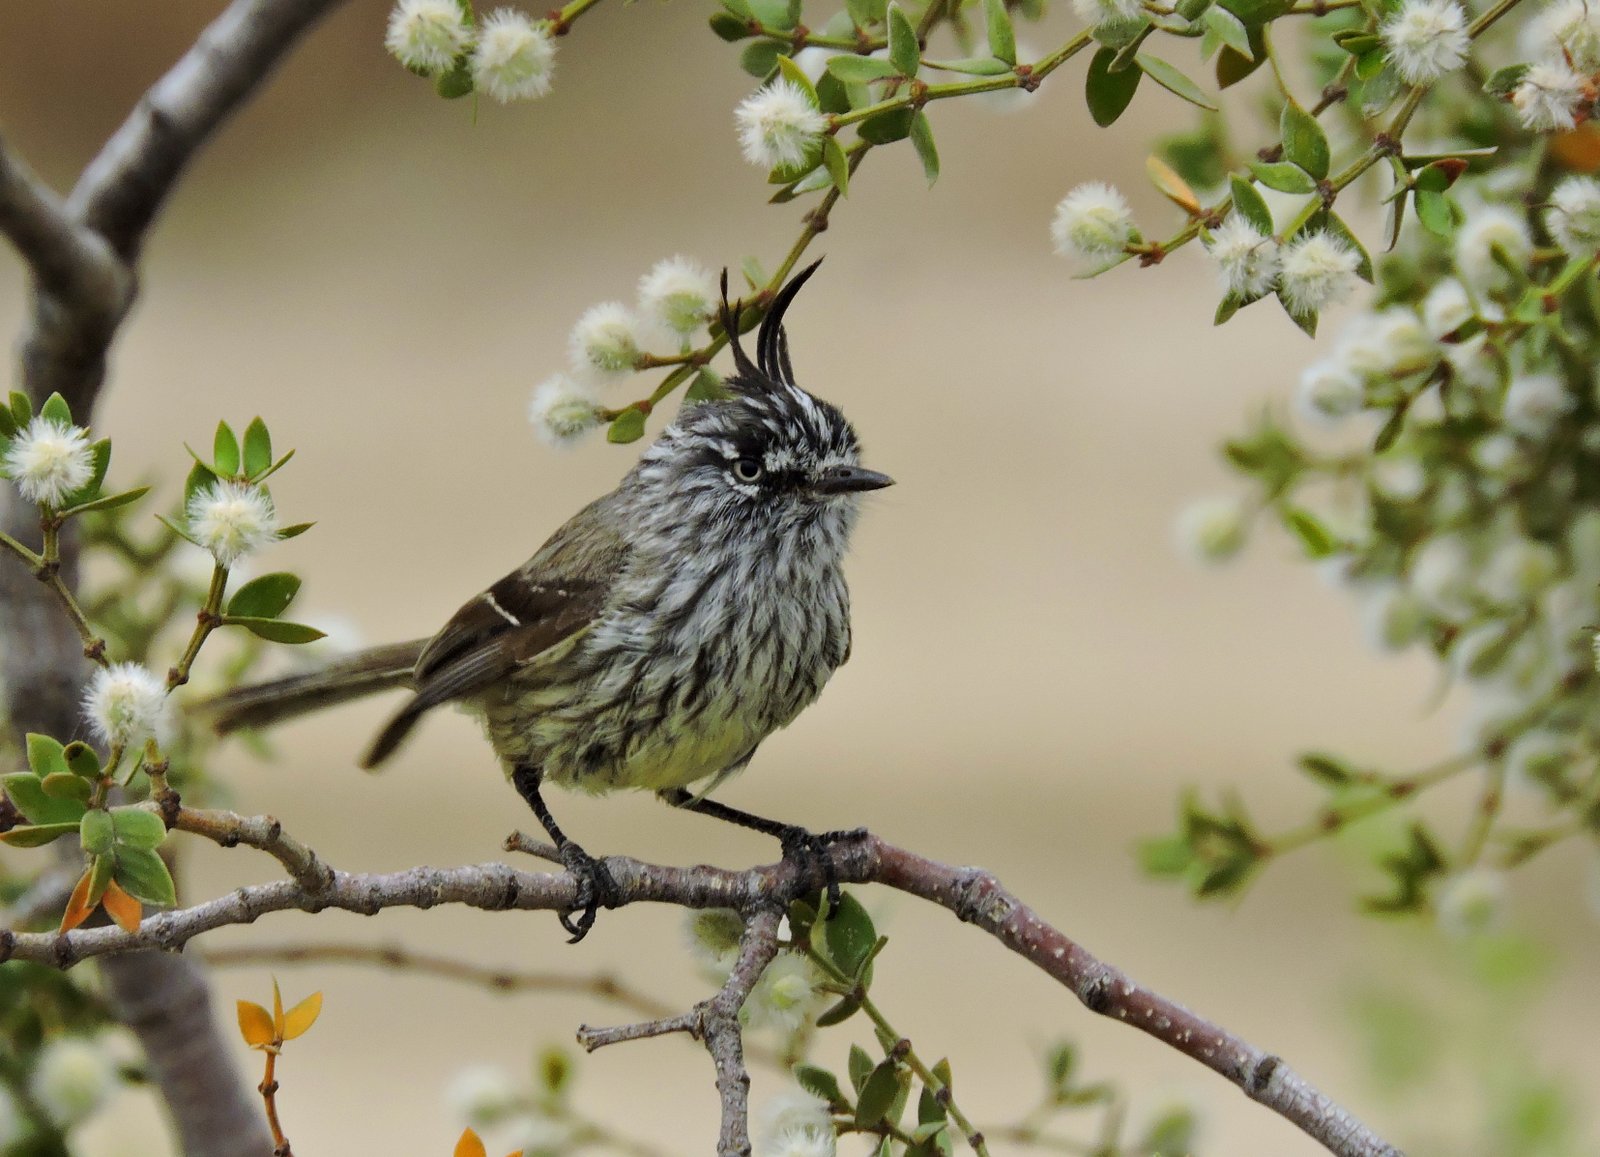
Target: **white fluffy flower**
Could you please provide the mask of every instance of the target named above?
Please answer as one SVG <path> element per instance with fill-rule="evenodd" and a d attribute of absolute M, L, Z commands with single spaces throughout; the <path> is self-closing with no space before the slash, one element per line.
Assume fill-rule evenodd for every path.
<path fill-rule="evenodd" d="M 1427 475 L 1420 462 L 1412 458 L 1394 457 L 1380 457 L 1373 463 L 1370 478 L 1373 489 L 1382 496 L 1397 502 L 1414 502 L 1425 492 L 1427 485 Z"/>
<path fill-rule="evenodd" d="M 1501 605 L 1524 603 L 1540 594 L 1556 580 L 1561 570 L 1560 554 L 1548 544 L 1516 535 L 1498 544 L 1491 553 L 1484 568 L 1481 585 L 1485 594 Z"/>
<path fill-rule="evenodd" d="M 780 78 L 746 98 L 736 109 L 735 118 L 743 154 L 747 161 L 764 169 L 796 166 L 805 161 L 819 144 L 828 123 L 827 117 L 815 106 L 807 93 L 794 82 Z"/>
<path fill-rule="evenodd" d="M 591 307 L 579 318 L 569 337 L 569 349 L 574 367 L 583 370 L 593 370 L 609 375 L 625 374 L 632 371 L 644 344 L 640 320 L 633 312 L 619 302 L 603 302 Z"/>
<path fill-rule="evenodd" d="M 1404 306 L 1395 306 L 1374 314 L 1366 314 L 1356 318 L 1341 336 L 1337 354 L 1351 370 L 1365 378 L 1405 377 L 1431 369 L 1437 364 L 1441 351 L 1416 313 Z"/>
<path fill-rule="evenodd" d="M 751 1028 L 771 1027 L 785 1034 L 793 1033 L 803 1026 L 819 1008 L 824 994 L 818 989 L 823 978 L 815 964 L 801 952 L 784 951 L 777 954 L 764 970 L 742 1009 L 742 1016 Z"/>
<path fill-rule="evenodd" d="M 702 970 L 720 981 L 727 977 L 737 959 L 744 924 L 737 911 L 730 909 L 707 909 L 687 912 L 684 929 L 686 941 L 692 957 Z"/>
<path fill-rule="evenodd" d="M 659 262 L 640 280 L 638 293 L 641 311 L 675 333 L 686 336 L 700 328 L 715 311 L 718 299 L 716 281 L 709 271 L 687 258 L 676 256 Z"/>
<path fill-rule="evenodd" d="M 1524 26 L 1521 39 L 1523 59 L 1548 60 L 1569 58 L 1574 66 L 1586 72 L 1600 70 L 1600 7 L 1591 0 L 1553 0 Z"/>
<path fill-rule="evenodd" d="M 197 544 L 209 551 L 219 566 L 227 567 L 277 540 L 278 522 L 274 505 L 265 490 L 256 486 L 227 479 L 220 479 L 196 491 L 187 507 L 188 531 Z"/>
<path fill-rule="evenodd" d="M 1346 417 L 1360 410 L 1365 403 L 1365 389 L 1361 379 L 1343 359 L 1330 358 L 1309 364 L 1301 373 L 1297 400 L 1303 413 L 1313 421 L 1322 423 Z"/>
<path fill-rule="evenodd" d="M 1433 609 L 1446 613 L 1460 612 L 1470 607 L 1474 589 L 1475 568 L 1471 552 L 1463 539 L 1454 533 L 1431 537 L 1415 551 L 1411 559 L 1410 580 L 1412 589 Z"/>
<path fill-rule="evenodd" d="M 556 46 L 546 27 L 514 9 L 498 9 L 483 20 L 470 62 L 474 88 L 486 93 L 501 103 L 541 97 L 551 90 Z"/>
<path fill-rule="evenodd" d="M 1508 280 L 1506 272 L 1495 260 L 1494 252 L 1501 252 L 1514 266 L 1525 266 L 1532 252 L 1533 242 L 1522 214 L 1500 205 L 1486 205 L 1470 209 L 1456 236 L 1455 265 L 1462 279 L 1473 289 L 1492 291 L 1504 287 Z"/>
<path fill-rule="evenodd" d="M 1600 249 L 1600 181 L 1584 176 L 1568 176 L 1553 189 L 1544 218 L 1545 225 L 1553 238 L 1564 251 L 1575 256 L 1590 256 Z"/>
<path fill-rule="evenodd" d="M 1511 94 L 1511 100 L 1524 127 L 1531 131 L 1546 132 L 1572 129 L 1576 123 L 1576 116 L 1583 93 L 1584 79 L 1561 59 L 1533 64 Z"/>
<path fill-rule="evenodd" d="M 116 1072 L 111 1059 L 96 1042 L 80 1037 L 63 1036 L 49 1041 L 40 1052 L 29 1082 L 30 1095 L 52 1122 L 61 1127 L 69 1127 L 83 1121 L 103 1105 L 115 1088 Z"/>
<path fill-rule="evenodd" d="M 109 746 L 130 746 L 151 737 L 164 743 L 172 731 L 173 715 L 164 682 L 140 664 L 128 662 L 96 670 L 84 693 L 83 710 L 94 736 Z"/>
<path fill-rule="evenodd" d="M 1494 929 L 1503 922 L 1507 895 L 1506 881 L 1502 872 L 1483 867 L 1468 868 L 1448 878 L 1439 885 L 1435 898 L 1436 916 L 1440 927 L 1450 935 L 1463 938 Z"/>
<path fill-rule="evenodd" d="M 762 1109 L 754 1150 L 758 1157 L 836 1157 L 836 1140 L 827 1103 L 796 1085 L 774 1096 Z"/>
<path fill-rule="evenodd" d="M 1328 306 L 1341 302 L 1351 294 L 1356 286 L 1359 254 L 1343 240 L 1323 231 L 1298 236 L 1284 247 L 1279 278 L 1279 292 L 1290 311 L 1298 316 L 1311 316 Z"/>
<path fill-rule="evenodd" d="M 1117 256 L 1137 235 L 1128 203 L 1118 189 L 1101 182 L 1090 182 L 1075 187 L 1057 205 L 1051 225 L 1051 233 L 1056 254 L 1101 260 Z"/>
<path fill-rule="evenodd" d="M 1176 528 L 1179 544 L 1185 553 L 1199 562 L 1218 563 L 1230 559 L 1243 548 L 1247 534 L 1247 521 L 1244 506 L 1239 499 L 1228 497 L 1211 497 L 1194 501 L 1179 514 Z"/>
<path fill-rule="evenodd" d="M 599 425 L 602 419 L 599 401 L 589 389 L 563 374 L 556 374 L 535 388 L 529 405 L 529 419 L 540 438 L 552 446 L 566 445 L 587 431 Z"/>
<path fill-rule="evenodd" d="M 479 1064 L 460 1069 L 450 1081 L 445 1090 L 445 1100 L 456 1118 L 477 1129 L 492 1126 L 506 1119 L 522 1106 L 523 1091 L 505 1070 L 495 1065 Z"/>
<path fill-rule="evenodd" d="M 1079 18 L 1092 26 L 1098 26 L 1104 24 L 1131 21 L 1140 17 L 1143 11 L 1142 0 L 1072 0 L 1072 8 Z"/>
<path fill-rule="evenodd" d="M 1436 283 L 1424 298 L 1421 308 L 1423 324 L 1429 334 L 1435 338 L 1442 338 L 1463 326 L 1475 316 L 1474 306 L 1464 286 L 1455 278 L 1445 278 Z"/>
<path fill-rule="evenodd" d="M 455 60 L 471 42 L 471 31 L 456 0 L 399 0 L 389 17 L 384 46 L 407 68 L 429 75 L 436 75 L 451 68 Z"/>
<path fill-rule="evenodd" d="M 1416 595 L 1396 583 L 1384 582 L 1362 590 L 1360 613 L 1365 637 L 1376 650 L 1400 651 L 1420 637 L 1427 622 L 1427 609 Z"/>
<path fill-rule="evenodd" d="M 1470 44 L 1464 11 L 1455 0 L 1405 0 L 1398 11 L 1382 24 L 1380 33 L 1386 47 L 1388 58 L 1403 78 L 1410 84 L 1426 83 L 1463 66 Z"/>
<path fill-rule="evenodd" d="M 1207 253 L 1217 264 L 1225 290 L 1246 297 L 1255 298 L 1271 290 L 1278 276 L 1280 255 L 1277 240 L 1263 233 L 1238 213 L 1233 213 L 1212 233 L 1206 244 Z"/>
<path fill-rule="evenodd" d="M 1578 402 L 1567 389 L 1564 381 L 1556 372 L 1544 371 L 1514 375 L 1504 399 L 1503 418 L 1507 426 L 1518 432 L 1536 437 L 1546 435 Z"/>
<path fill-rule="evenodd" d="M 1503 479 L 1523 460 L 1523 454 L 1517 439 L 1508 433 L 1497 433 L 1482 438 L 1473 444 L 1470 453 L 1472 460 L 1482 473 L 1493 479 Z"/>
<path fill-rule="evenodd" d="M 64 498 L 90 481 L 94 471 L 92 450 L 84 429 L 39 416 L 13 437 L 3 457 L 4 473 L 16 483 L 24 499 L 30 502 L 58 506 Z"/>

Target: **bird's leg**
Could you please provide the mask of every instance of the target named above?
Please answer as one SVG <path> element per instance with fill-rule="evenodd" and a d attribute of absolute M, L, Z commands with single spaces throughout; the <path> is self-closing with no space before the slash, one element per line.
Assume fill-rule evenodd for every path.
<path fill-rule="evenodd" d="M 602 861 L 595 859 L 561 830 L 544 801 L 540 791 L 542 772 L 537 766 L 520 765 L 513 770 L 512 781 L 520 795 L 524 798 L 555 845 L 565 866 L 579 880 L 578 907 L 558 914 L 562 927 L 570 933 L 569 944 L 582 941 L 594 924 L 598 908 L 611 906 L 616 902 L 617 887 Z M 573 912 L 581 913 L 573 920 Z"/>
<path fill-rule="evenodd" d="M 861 839 L 868 833 L 862 828 L 814 833 L 800 826 L 772 820 L 723 804 L 697 797 L 683 788 L 659 793 L 663 800 L 673 806 L 696 812 L 765 834 L 779 841 L 785 859 L 793 860 L 812 873 L 820 875 L 828 891 L 830 906 L 836 908 L 839 902 L 839 884 L 831 850 L 836 844 Z"/>

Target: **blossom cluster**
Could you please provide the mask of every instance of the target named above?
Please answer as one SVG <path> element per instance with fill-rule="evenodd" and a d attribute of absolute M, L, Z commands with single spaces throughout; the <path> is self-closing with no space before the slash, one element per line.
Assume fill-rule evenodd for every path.
<path fill-rule="evenodd" d="M 1541 132 L 1569 130 L 1590 116 L 1595 97 L 1595 75 L 1600 72 L 1600 10 L 1592 9 L 1587 0 L 1553 0 L 1522 28 L 1521 49 L 1530 61 L 1509 96 L 1525 129 Z"/>
<path fill-rule="evenodd" d="M 496 10 L 479 22 L 472 21 L 466 9 L 454 0 L 399 0 L 389 17 L 385 38 L 386 49 L 407 68 L 426 77 L 440 78 L 462 69 L 470 78 L 472 91 L 484 92 L 500 103 L 539 98 L 551 90 L 556 46 L 547 21 L 537 21 L 510 7 Z"/>
<path fill-rule="evenodd" d="M 716 311 L 719 299 L 716 282 L 709 270 L 689 258 L 676 256 L 660 261 L 640 279 L 634 307 L 615 300 L 596 304 L 582 314 L 569 335 L 569 369 L 551 376 L 535 388 L 530 405 L 529 418 L 540 437 L 552 445 L 565 445 L 607 420 L 600 398 L 600 387 L 622 379 L 649 364 L 652 348 L 659 346 L 678 352 L 687 350 L 694 335 L 704 329 Z"/>

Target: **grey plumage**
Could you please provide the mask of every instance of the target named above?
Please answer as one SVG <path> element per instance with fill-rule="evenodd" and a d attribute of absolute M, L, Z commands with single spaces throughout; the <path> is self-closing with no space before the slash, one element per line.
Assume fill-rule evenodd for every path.
<path fill-rule="evenodd" d="M 782 323 L 784 311 L 815 265 L 783 287 L 762 323 L 753 362 L 738 343 L 736 313 L 723 311 L 736 362 L 726 398 L 685 406 L 618 486 L 571 518 L 528 562 L 464 605 L 432 639 L 365 652 L 319 672 L 229 693 L 213 703 L 218 729 L 253 726 L 388 687 L 410 685 L 415 693 L 374 741 L 362 764 L 374 768 L 392 753 L 423 714 L 442 703 L 461 702 L 481 711 L 489 738 L 507 770 L 565 786 L 592 792 L 634 787 L 666 791 L 728 774 L 748 761 L 758 744 L 809 705 L 850 651 L 849 597 L 841 566 L 863 491 L 890 484 L 888 478 L 860 467 L 857 435 L 839 410 L 796 385 Z"/>

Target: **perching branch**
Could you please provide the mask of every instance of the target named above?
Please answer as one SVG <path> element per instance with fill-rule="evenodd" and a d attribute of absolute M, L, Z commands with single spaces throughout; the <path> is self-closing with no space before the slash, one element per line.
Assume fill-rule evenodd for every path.
<path fill-rule="evenodd" d="M 840 883 L 879 883 L 927 899 L 980 928 L 1063 984 L 1090 1010 L 1130 1024 L 1210 1068 L 1251 1097 L 1286 1118 L 1340 1157 L 1401 1157 L 1400 1152 L 1300 1077 L 1285 1062 L 1133 981 L 1062 934 L 982 869 L 948 867 L 868 835 L 837 845 L 831 857 Z M 577 902 L 578 882 L 569 873 L 529 873 L 492 863 L 363 875 L 330 869 L 327 885 L 312 891 L 294 879 L 247 887 L 192 907 L 149 915 L 135 933 L 112 927 L 82 928 L 66 934 L 0 932 L 0 961 L 19 959 L 65 968 L 82 960 L 143 949 L 175 949 L 214 928 L 250 923 L 271 912 L 336 908 L 372 915 L 388 907 L 430 907 L 451 902 L 489 910 L 568 910 Z M 748 1153 L 742 1130 L 744 1069 L 736 1034 L 726 1026 L 769 958 L 776 945 L 766 928 L 789 903 L 815 886 L 809 874 L 790 861 L 736 872 L 704 866 L 675 868 L 612 856 L 605 860 L 622 905 L 645 902 L 737 910 L 747 919 L 740 963 L 728 985 L 705 1005 L 675 1017 L 617 1029 L 581 1031 L 585 1047 L 685 1030 L 706 1041 L 716 1062 L 724 1111 L 720 1153 Z M 225 822 L 202 833 L 225 844 L 231 835 Z M 268 822 L 237 819 L 239 829 Z"/>

